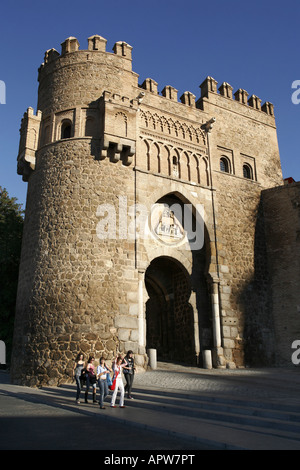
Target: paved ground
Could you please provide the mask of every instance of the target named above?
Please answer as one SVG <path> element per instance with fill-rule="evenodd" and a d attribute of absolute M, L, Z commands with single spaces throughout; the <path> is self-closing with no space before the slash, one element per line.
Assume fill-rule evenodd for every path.
<path fill-rule="evenodd" d="M 281 399 L 291 401 L 300 399 L 300 367 L 282 368 L 240 369 L 214 369 L 208 370 L 165 363 L 158 363 L 157 370 L 135 375 L 135 385 L 170 390 L 177 390 L 203 393 L 256 397 L 262 399 L 267 398 Z"/>
<path fill-rule="evenodd" d="M 26 387 L 14 386 L 9 383 L 9 375 L 0 370 L 0 450 L 113 450 L 161 450 L 174 449 L 184 451 L 192 448 L 199 449 L 210 449 L 215 447 L 196 443 L 192 444 L 190 440 L 171 436 L 167 433 L 159 433 L 147 429 L 142 426 L 131 426 L 126 422 L 124 412 L 130 412 L 129 408 L 125 410 L 107 408 L 105 411 L 114 413 L 114 415 L 103 415 L 105 410 L 100 410 L 99 406 L 91 403 L 77 405 L 74 400 L 76 387 L 69 385 L 57 388 L 31 389 Z"/>
<path fill-rule="evenodd" d="M 136 374 L 134 384 L 134 400 L 126 400 L 126 409 L 110 409 L 108 398 L 105 410 L 100 410 L 99 405 L 75 403 L 75 385 L 34 389 L 9 384 L 9 373 L 0 371 L 0 449 L 12 450 L 19 449 L 50 449 L 125 450 L 174 451 L 185 453 L 189 450 L 236 449 L 287 449 L 300 450 L 300 368 L 274 369 L 206 370 L 160 363 L 157 370 Z"/>

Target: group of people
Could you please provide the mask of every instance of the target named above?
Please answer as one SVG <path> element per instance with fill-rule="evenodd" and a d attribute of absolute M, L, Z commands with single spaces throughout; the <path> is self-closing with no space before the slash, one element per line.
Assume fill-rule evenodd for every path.
<path fill-rule="evenodd" d="M 108 396 L 110 387 L 114 382 L 113 394 L 112 394 L 110 406 L 116 408 L 115 404 L 118 392 L 120 389 L 119 407 L 124 408 L 125 391 L 127 390 L 128 398 L 132 399 L 131 393 L 134 378 L 135 368 L 133 352 L 129 350 L 124 358 L 120 355 L 113 359 L 112 364 L 112 368 L 108 367 L 103 356 L 101 357 L 96 370 L 94 365 L 95 357 L 90 355 L 86 365 L 84 359 L 84 355 L 80 352 L 75 361 L 73 372 L 73 376 L 76 382 L 77 387 L 76 398 L 76 402 L 80 404 L 80 395 L 84 382 L 86 383 L 85 394 L 85 402 L 88 403 L 88 394 L 91 386 L 93 395 L 93 403 L 97 403 L 96 397 L 97 389 L 97 382 L 100 390 L 100 399 L 99 404 L 101 409 L 104 409 L 104 399 Z M 123 373 L 126 381 L 126 385 L 124 388 L 123 377 Z M 110 376 L 113 372 L 113 377 Z"/>

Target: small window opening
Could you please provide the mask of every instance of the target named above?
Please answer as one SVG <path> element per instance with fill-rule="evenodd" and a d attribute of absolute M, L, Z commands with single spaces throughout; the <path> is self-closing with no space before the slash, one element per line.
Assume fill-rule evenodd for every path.
<path fill-rule="evenodd" d="M 71 129 L 72 129 L 70 121 L 66 121 L 62 123 L 61 128 L 61 139 L 67 139 L 71 137 Z"/>
<path fill-rule="evenodd" d="M 223 156 L 220 160 L 220 170 L 223 172 L 230 173 L 230 165 L 228 159 L 224 157 Z"/>
<path fill-rule="evenodd" d="M 253 179 L 253 172 L 251 167 L 249 166 L 251 165 L 246 164 L 244 165 L 243 166 L 243 174 L 244 178 L 251 179 Z"/>
<path fill-rule="evenodd" d="M 176 156 L 173 156 L 172 159 L 173 167 L 172 172 L 173 176 L 178 178 L 179 176 L 178 160 Z"/>

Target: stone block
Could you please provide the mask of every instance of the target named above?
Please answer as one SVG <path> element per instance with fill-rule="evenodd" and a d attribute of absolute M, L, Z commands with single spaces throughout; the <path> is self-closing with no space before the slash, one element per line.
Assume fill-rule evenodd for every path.
<path fill-rule="evenodd" d="M 231 331 L 230 327 L 226 326 L 223 326 L 222 331 L 223 329 L 223 334 L 224 338 L 230 338 L 231 336 Z"/>
<path fill-rule="evenodd" d="M 133 316 L 137 316 L 138 314 L 138 303 L 131 303 L 133 304 L 129 304 L 129 314 Z"/>
<path fill-rule="evenodd" d="M 225 265 L 221 265 L 220 268 L 221 272 L 224 273 L 229 273 L 229 267 Z"/>
<path fill-rule="evenodd" d="M 223 342 L 224 349 L 228 349 L 229 348 L 233 349 L 235 346 L 235 341 L 231 339 L 225 338 L 224 337 Z"/>
<path fill-rule="evenodd" d="M 124 349 L 127 353 L 127 351 L 132 350 L 134 354 L 138 353 L 139 352 L 139 348 L 137 343 L 136 342 L 128 341 L 127 342 L 126 341 L 124 345 Z"/>
<path fill-rule="evenodd" d="M 130 328 L 137 329 L 138 327 L 138 319 L 134 317 L 121 315 L 117 315 L 115 319 L 115 327 L 118 328 Z"/>
<path fill-rule="evenodd" d="M 138 330 L 132 329 L 130 335 L 130 341 L 137 342 L 138 342 L 139 338 L 139 334 Z"/>
<path fill-rule="evenodd" d="M 128 341 L 130 337 L 131 331 L 130 329 L 120 328 L 119 328 L 118 332 L 118 336 L 120 341 Z"/>

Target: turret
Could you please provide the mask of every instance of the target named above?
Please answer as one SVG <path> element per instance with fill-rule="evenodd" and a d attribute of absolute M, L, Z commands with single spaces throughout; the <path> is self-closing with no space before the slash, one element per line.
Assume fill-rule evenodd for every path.
<path fill-rule="evenodd" d="M 42 114 L 39 110 L 35 116 L 34 113 L 33 108 L 29 107 L 25 113 L 21 122 L 20 135 L 20 139 L 19 150 L 17 159 L 18 163 L 18 169 L 17 167 L 18 174 L 22 175 L 24 181 L 28 181 L 28 179 L 31 173 L 35 168 L 36 160 L 36 150 L 38 149 L 40 136 L 40 127 Z"/>

